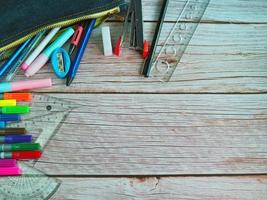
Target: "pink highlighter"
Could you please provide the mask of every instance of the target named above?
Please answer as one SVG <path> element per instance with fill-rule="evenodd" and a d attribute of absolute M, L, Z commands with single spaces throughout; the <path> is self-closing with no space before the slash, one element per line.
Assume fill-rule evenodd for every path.
<path fill-rule="evenodd" d="M 0 177 L 3 176 L 18 176 L 22 174 L 22 172 L 21 168 L 17 167 L 11 167 L 9 168 L 0 168 Z"/>
<path fill-rule="evenodd" d="M 0 83 L 0 93 L 10 92 L 26 90 L 36 89 L 43 88 L 51 87 L 52 85 L 52 80 L 50 79 L 41 79 L 39 80 L 32 80 L 24 81 L 12 82 L 8 82 Z"/>

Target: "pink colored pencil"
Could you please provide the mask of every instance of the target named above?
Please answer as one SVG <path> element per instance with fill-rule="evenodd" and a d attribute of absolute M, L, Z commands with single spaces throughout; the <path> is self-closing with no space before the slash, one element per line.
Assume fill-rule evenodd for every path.
<path fill-rule="evenodd" d="M 14 159 L 0 159 L 0 168 L 12 167 L 16 167 L 17 165 L 17 161 Z"/>
<path fill-rule="evenodd" d="M 0 176 L 18 176 L 22 174 L 22 172 L 21 168 L 17 167 L 13 167 L 9 168 L 0 168 Z"/>

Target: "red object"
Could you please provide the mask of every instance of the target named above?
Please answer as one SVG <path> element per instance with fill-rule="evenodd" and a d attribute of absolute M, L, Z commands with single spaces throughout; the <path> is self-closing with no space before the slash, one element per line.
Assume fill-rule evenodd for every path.
<path fill-rule="evenodd" d="M 24 160 L 27 159 L 25 160 L 32 159 L 39 159 L 41 157 L 42 153 L 41 151 L 15 151 L 13 152 L 12 153 L 12 159 Z"/>
<path fill-rule="evenodd" d="M 9 100 L 13 99 L 19 101 L 31 101 L 32 97 L 31 93 L 4 93 L 3 99 L 5 100 Z"/>
<path fill-rule="evenodd" d="M 82 35 L 83 31 L 83 27 L 82 26 L 78 26 L 71 40 L 71 44 L 75 45 L 76 47 L 78 45 Z"/>
<path fill-rule="evenodd" d="M 114 50 L 114 53 L 116 56 L 120 56 L 121 40 L 121 37 L 119 37 L 118 41 Z"/>
<path fill-rule="evenodd" d="M 143 54 L 143 58 L 146 59 L 148 57 L 149 53 L 149 44 L 145 39 L 144 43 Z"/>

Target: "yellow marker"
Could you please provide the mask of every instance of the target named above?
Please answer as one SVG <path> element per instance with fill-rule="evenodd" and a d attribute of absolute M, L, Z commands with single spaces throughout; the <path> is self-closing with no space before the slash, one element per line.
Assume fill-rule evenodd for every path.
<path fill-rule="evenodd" d="M 14 106 L 16 106 L 16 100 L 0 100 L 0 107 Z"/>

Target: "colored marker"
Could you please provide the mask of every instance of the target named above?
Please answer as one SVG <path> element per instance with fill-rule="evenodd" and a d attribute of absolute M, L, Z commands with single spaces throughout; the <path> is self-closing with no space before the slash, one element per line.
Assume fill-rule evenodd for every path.
<path fill-rule="evenodd" d="M 22 172 L 21 168 L 17 167 L 12 167 L 8 168 L 0 168 L 0 176 L 19 176 L 23 173 Z"/>
<path fill-rule="evenodd" d="M 16 167 L 17 165 L 17 161 L 14 159 L 2 159 L 4 160 L 0 160 L 0 168 L 7 167 Z"/>
<path fill-rule="evenodd" d="M 40 70 L 47 62 L 55 49 L 62 47 L 69 39 L 74 33 L 74 29 L 72 28 L 67 28 L 51 45 L 44 50 L 42 54 L 40 54 L 28 68 L 25 73 L 26 76 L 28 77 L 32 76 Z"/>
<path fill-rule="evenodd" d="M 17 143 L 23 143 L 32 142 L 32 135 L 7 135 L 3 136 L 0 136 L 0 143 L 10 144 Z"/>
<path fill-rule="evenodd" d="M 11 106 L 16 106 L 16 100 L 12 99 L 10 100 L 0 100 L 0 107 Z"/>
<path fill-rule="evenodd" d="M 82 25 L 79 25 L 75 31 L 75 32 L 71 40 L 71 44 L 69 50 L 69 55 L 72 55 L 73 52 L 78 45 L 80 41 L 83 31 L 84 30 Z"/>
<path fill-rule="evenodd" d="M 4 152 L 21 151 L 31 151 L 40 150 L 41 148 L 39 143 L 18 143 L 16 144 L 0 144 L 0 152 Z"/>
<path fill-rule="evenodd" d="M 44 39 L 31 54 L 21 66 L 21 69 L 25 70 L 29 69 L 28 68 L 37 57 L 43 50 L 56 34 L 60 29 L 60 27 L 52 29 L 49 33 Z"/>
<path fill-rule="evenodd" d="M 18 58 L 16 62 L 10 70 L 5 79 L 5 81 L 9 81 L 13 80 L 13 79 L 18 72 L 22 63 L 25 61 L 41 39 L 45 32 L 45 31 L 38 33 L 30 42 Z"/>
<path fill-rule="evenodd" d="M 69 86 L 70 86 L 75 77 L 77 72 L 82 58 L 84 54 L 85 50 L 90 38 L 92 32 L 96 21 L 96 19 L 92 19 L 94 20 L 91 20 L 88 26 L 86 27 L 83 38 L 80 44 L 79 49 L 78 49 L 73 62 L 72 63 L 69 73 L 67 77 L 66 85 Z"/>
<path fill-rule="evenodd" d="M 5 94 L 0 94 L 0 99 L 9 100 L 24 101 L 31 101 L 32 99 L 32 94 L 30 93 L 3 93 Z"/>
<path fill-rule="evenodd" d="M 6 107 L 0 108 L 0 113 L 7 114 L 24 114 L 29 113 L 30 109 L 30 107 L 28 106 L 8 106 L 10 107 Z"/>
<path fill-rule="evenodd" d="M 0 159 L 11 159 L 24 160 L 35 159 L 39 159 L 41 157 L 42 153 L 41 151 L 16 151 L 12 152 L 0 152 Z"/>
<path fill-rule="evenodd" d="M 21 116 L 17 114 L 0 114 L 0 121 L 7 122 L 16 122 L 21 121 Z"/>
<path fill-rule="evenodd" d="M 26 81 L 10 82 L 0 83 L 0 93 L 16 91 L 27 90 L 42 88 L 52 87 L 52 80 L 50 79 L 41 79 L 39 80 L 30 80 Z"/>
<path fill-rule="evenodd" d="M 25 42 L 22 45 L 16 49 L 14 54 L 12 55 L 10 59 L 9 59 L 1 66 L 0 71 L 0 77 L 4 77 L 3 76 L 7 71 L 11 65 L 17 58 L 26 46 L 27 46 L 31 39 L 29 39 Z"/>
<path fill-rule="evenodd" d="M 6 127 L 6 123 L 2 121 L 0 121 L 0 127 L 1 129 Z"/>
<path fill-rule="evenodd" d="M 1 128 L 0 131 L 0 135 L 22 135 L 27 133 L 26 129 L 24 128 Z"/>

